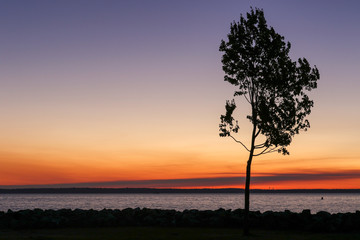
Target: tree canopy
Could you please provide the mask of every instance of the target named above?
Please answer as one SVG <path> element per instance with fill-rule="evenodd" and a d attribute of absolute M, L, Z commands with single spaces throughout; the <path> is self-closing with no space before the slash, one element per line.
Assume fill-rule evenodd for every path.
<path fill-rule="evenodd" d="M 275 32 L 273 28 L 268 26 L 262 10 L 258 9 L 252 9 L 245 17 L 241 16 L 240 21 L 231 23 L 227 41 L 222 40 L 219 50 L 223 52 L 222 61 L 224 74 L 224 80 L 237 87 L 233 97 L 243 96 L 251 106 L 251 114 L 247 116 L 256 130 L 253 136 L 254 140 L 260 134 L 265 135 L 265 141 L 260 144 L 254 145 L 254 149 L 259 151 L 253 155 L 255 156 L 276 151 L 285 154 L 290 154 L 286 148 L 291 142 L 294 135 L 298 134 L 300 130 L 307 130 L 311 125 L 306 118 L 314 104 L 306 93 L 317 87 L 317 81 L 320 77 L 316 65 L 312 68 L 306 58 L 300 58 L 296 61 L 292 61 L 288 55 L 292 44 L 284 41 L 284 37 Z M 226 115 L 221 115 L 220 132 L 221 137 L 229 136 L 241 144 L 250 152 L 252 149 L 230 135 L 238 132 L 239 126 L 233 115 L 236 105 L 234 99 L 226 102 Z"/>

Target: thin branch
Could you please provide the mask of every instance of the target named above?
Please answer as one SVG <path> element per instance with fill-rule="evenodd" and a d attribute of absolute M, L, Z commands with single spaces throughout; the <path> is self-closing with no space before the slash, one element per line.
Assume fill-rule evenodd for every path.
<path fill-rule="evenodd" d="M 255 133 L 255 138 L 258 136 L 261 131 L 260 128 L 256 134 Z"/>
<path fill-rule="evenodd" d="M 258 156 L 262 154 L 267 150 L 270 148 L 268 147 L 267 146 L 264 150 L 257 154 L 252 155 L 254 156 Z"/>
<path fill-rule="evenodd" d="M 254 156 L 259 156 L 263 154 L 266 154 L 274 152 L 278 150 L 277 147 L 271 148 L 273 149 L 267 150 L 270 148 L 268 147 L 261 152 L 257 154 L 253 155 Z"/>
<path fill-rule="evenodd" d="M 244 95 L 244 96 L 246 100 L 250 105 L 251 103 L 245 94 Z"/>
<path fill-rule="evenodd" d="M 249 152 L 251 151 L 240 141 L 234 138 L 233 136 L 229 135 L 235 142 L 239 143 Z"/>
<path fill-rule="evenodd" d="M 266 147 L 265 144 L 267 142 L 263 142 L 265 143 L 259 144 L 254 146 L 255 149 L 260 149 Z"/>
<path fill-rule="evenodd" d="M 262 154 L 269 154 L 267 153 L 277 152 L 279 150 L 277 149 L 272 149 L 274 150 L 270 150 Z"/>

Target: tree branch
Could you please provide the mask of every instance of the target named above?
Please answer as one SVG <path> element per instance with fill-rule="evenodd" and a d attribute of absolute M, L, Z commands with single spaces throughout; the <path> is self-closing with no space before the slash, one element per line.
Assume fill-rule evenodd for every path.
<path fill-rule="evenodd" d="M 265 152 L 265 151 L 269 149 L 269 147 L 266 147 L 264 150 L 257 154 L 252 155 L 255 156 L 259 156 Z"/>
<path fill-rule="evenodd" d="M 264 142 L 264 143 L 256 145 L 255 146 L 254 148 L 256 149 L 260 149 L 266 147 L 265 144 L 267 142 Z"/>
<path fill-rule="evenodd" d="M 262 154 L 269 154 L 267 153 L 277 152 L 278 150 L 278 148 L 274 148 L 274 149 L 268 151 Z"/>
<path fill-rule="evenodd" d="M 255 133 L 255 138 L 258 136 L 261 131 L 260 128 L 256 134 Z"/>
<path fill-rule="evenodd" d="M 239 143 L 249 152 L 251 151 L 240 141 L 236 139 L 231 135 L 229 135 L 235 142 Z"/>
<path fill-rule="evenodd" d="M 244 95 L 244 96 L 246 100 L 250 105 L 251 103 L 245 94 Z"/>
<path fill-rule="evenodd" d="M 276 147 L 269 149 L 269 147 L 268 147 L 261 152 L 257 154 L 252 155 L 255 156 L 259 156 L 263 154 L 266 154 L 274 152 L 278 150 L 277 148 L 279 147 Z"/>

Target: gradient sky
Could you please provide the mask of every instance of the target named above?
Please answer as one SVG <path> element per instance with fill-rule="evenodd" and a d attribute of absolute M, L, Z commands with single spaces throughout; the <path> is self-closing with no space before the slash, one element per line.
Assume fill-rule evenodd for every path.
<path fill-rule="evenodd" d="M 360 26 L 360 2 L 356 0 L 255 1 L 159 1 L 97 1 L 87 0 L 65 1 L 1 0 L 0 5 L 0 107 L 1 111 L 0 138 L 0 187 L 29 186 L 162 187 L 242 187 L 247 157 L 247 152 L 232 140 L 218 137 L 219 116 L 224 113 L 225 100 L 231 98 L 234 88 L 223 80 L 221 54 L 218 50 L 221 39 L 226 38 L 231 22 L 249 10 L 250 6 L 263 8 L 268 24 L 292 43 L 291 57 L 295 59 L 305 57 L 320 70 L 321 77 L 317 89 L 310 94 L 316 103 L 309 118 L 311 129 L 295 137 L 289 150 L 290 157 L 275 153 L 254 158 L 252 188 L 360 188 L 360 93 Z M 243 99 L 236 99 L 239 104 L 240 139 L 249 142 L 250 124 L 244 119 L 249 107 L 240 104 Z"/>

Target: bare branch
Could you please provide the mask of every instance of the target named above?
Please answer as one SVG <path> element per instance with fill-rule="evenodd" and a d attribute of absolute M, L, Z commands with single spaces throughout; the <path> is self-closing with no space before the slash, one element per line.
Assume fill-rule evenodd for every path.
<path fill-rule="evenodd" d="M 252 155 L 254 156 L 258 156 L 262 154 L 270 148 L 268 147 L 267 146 L 264 150 L 257 154 Z"/>
<path fill-rule="evenodd" d="M 255 156 L 260 156 L 260 155 L 274 152 L 278 150 L 278 147 L 276 147 L 269 149 L 269 147 L 268 147 L 261 152 L 257 154 L 252 155 Z"/>
<path fill-rule="evenodd" d="M 244 93 L 244 96 L 246 100 L 250 105 L 251 103 L 246 95 Z"/>
<path fill-rule="evenodd" d="M 236 139 L 231 135 L 229 135 L 235 142 L 239 143 L 249 152 L 251 151 L 240 141 Z"/>
<path fill-rule="evenodd" d="M 265 144 L 267 142 L 263 142 L 265 143 L 259 144 L 254 146 L 255 149 L 260 149 L 266 147 Z"/>
<path fill-rule="evenodd" d="M 256 134 L 255 133 L 255 138 L 258 136 L 261 131 L 260 128 Z"/>
<path fill-rule="evenodd" d="M 278 148 L 275 149 L 271 150 L 270 150 L 266 152 L 262 153 L 265 154 L 266 154 L 274 152 L 278 152 Z"/>

